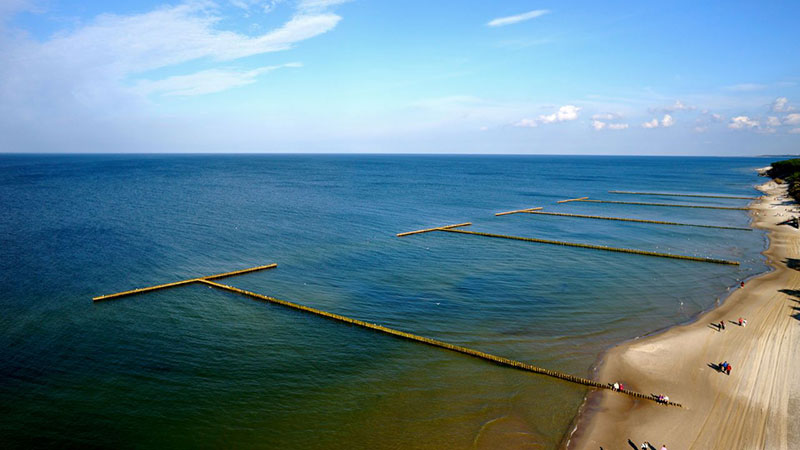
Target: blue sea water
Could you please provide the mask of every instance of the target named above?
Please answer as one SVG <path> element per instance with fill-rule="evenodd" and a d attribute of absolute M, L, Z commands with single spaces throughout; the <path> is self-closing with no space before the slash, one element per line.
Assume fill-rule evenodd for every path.
<path fill-rule="evenodd" d="M 745 227 L 751 222 L 744 211 L 554 202 L 574 197 L 666 203 L 744 206 L 748 200 L 614 195 L 608 189 L 757 196 L 755 168 L 768 165 L 771 159 L 535 156 L 261 155 L 0 155 L 0 412 L 0 445 L 4 448 L 54 447 L 175 448 L 554 448 L 565 435 L 586 391 L 579 387 L 197 285 L 192 285 L 95 304 L 92 296 L 276 262 L 279 268 L 225 279 L 229 285 L 585 377 L 603 350 L 619 342 L 687 321 L 715 304 L 737 281 L 766 270 L 761 252 L 767 246 L 764 232 L 667 226 L 521 214 L 495 217 L 494 212 L 539 206 L 551 211 Z M 742 266 L 727 266 L 438 232 L 398 238 L 395 233 L 468 220 L 470 230 L 737 260 Z"/>

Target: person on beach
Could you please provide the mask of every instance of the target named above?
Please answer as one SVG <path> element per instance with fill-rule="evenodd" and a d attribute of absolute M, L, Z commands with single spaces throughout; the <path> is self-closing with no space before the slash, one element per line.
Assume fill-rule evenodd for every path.
<path fill-rule="evenodd" d="M 732 365 L 728 364 L 727 363 L 726 368 L 727 375 L 730 375 L 731 370 L 731 366 Z"/>
<path fill-rule="evenodd" d="M 615 382 L 613 385 L 613 390 L 618 391 L 620 386 L 618 382 Z"/>
<path fill-rule="evenodd" d="M 642 443 L 641 448 L 643 450 L 649 450 L 649 443 L 646 441 Z"/>
<path fill-rule="evenodd" d="M 725 330 L 725 327 L 724 320 L 721 320 L 719 326 L 720 330 Z"/>
<path fill-rule="evenodd" d="M 661 450 L 667 450 L 667 448 L 665 444 L 662 444 Z"/>
<path fill-rule="evenodd" d="M 743 288 L 745 284 L 744 285 L 744 281 L 741 281 L 740 283 L 740 287 L 741 287 Z"/>
<path fill-rule="evenodd" d="M 743 321 L 743 325 L 741 325 L 746 327 L 747 323 L 747 321 L 745 318 Z"/>
<path fill-rule="evenodd" d="M 741 317 L 738 319 L 738 323 L 740 327 L 743 326 L 743 319 Z"/>

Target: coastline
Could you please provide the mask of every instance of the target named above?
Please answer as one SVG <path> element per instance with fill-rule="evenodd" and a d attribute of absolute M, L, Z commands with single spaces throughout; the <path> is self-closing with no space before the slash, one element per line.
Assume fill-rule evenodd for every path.
<path fill-rule="evenodd" d="M 746 282 L 746 287 L 734 290 L 721 305 L 700 315 L 691 322 L 623 343 L 609 349 L 596 369 L 595 378 L 607 380 L 620 380 L 634 390 L 665 394 L 686 406 L 681 410 L 626 398 L 606 392 L 591 392 L 584 401 L 563 446 L 570 449 L 619 448 L 648 441 L 656 448 L 665 443 L 668 448 L 792 448 L 800 438 L 800 427 L 788 419 L 800 411 L 800 384 L 791 365 L 799 366 L 800 346 L 800 272 L 792 255 L 800 254 L 800 232 L 792 227 L 776 225 L 789 217 L 789 210 L 798 205 L 779 199 L 786 195 L 786 186 L 769 181 L 757 187 L 764 195 L 750 205 L 753 227 L 768 231 L 769 246 L 764 252 L 770 270 Z M 733 369 L 730 375 L 722 374 L 710 366 L 728 359 Z M 734 323 L 740 316 L 748 319 L 748 326 L 741 327 Z M 712 326 L 722 320 L 728 325 L 723 332 Z"/>

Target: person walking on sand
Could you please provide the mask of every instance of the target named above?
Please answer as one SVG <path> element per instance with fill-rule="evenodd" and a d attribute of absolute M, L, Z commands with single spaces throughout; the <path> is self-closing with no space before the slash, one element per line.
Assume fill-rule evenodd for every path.
<path fill-rule="evenodd" d="M 743 288 L 745 284 L 744 285 L 744 281 L 741 281 L 740 283 L 740 287 L 741 287 Z"/>
<path fill-rule="evenodd" d="M 730 375 L 731 369 L 731 365 L 729 364 L 727 364 L 725 369 L 727 373 L 727 375 Z"/>
<path fill-rule="evenodd" d="M 661 450 L 667 450 L 667 448 L 665 444 L 662 444 Z"/>
<path fill-rule="evenodd" d="M 645 442 L 642 443 L 641 448 L 643 450 L 649 450 L 649 443 L 645 441 Z"/>
<path fill-rule="evenodd" d="M 724 331 L 725 329 L 725 327 L 724 320 L 721 320 L 719 325 L 720 329 Z"/>
<path fill-rule="evenodd" d="M 743 319 L 740 317 L 739 316 L 738 323 L 740 327 L 743 326 Z"/>

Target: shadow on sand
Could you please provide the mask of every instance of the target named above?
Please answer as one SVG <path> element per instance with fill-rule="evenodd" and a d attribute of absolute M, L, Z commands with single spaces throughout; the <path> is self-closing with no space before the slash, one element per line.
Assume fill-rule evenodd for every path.
<path fill-rule="evenodd" d="M 790 258 L 786 258 L 783 262 L 785 263 L 788 268 L 796 270 L 800 270 L 800 259 Z"/>

